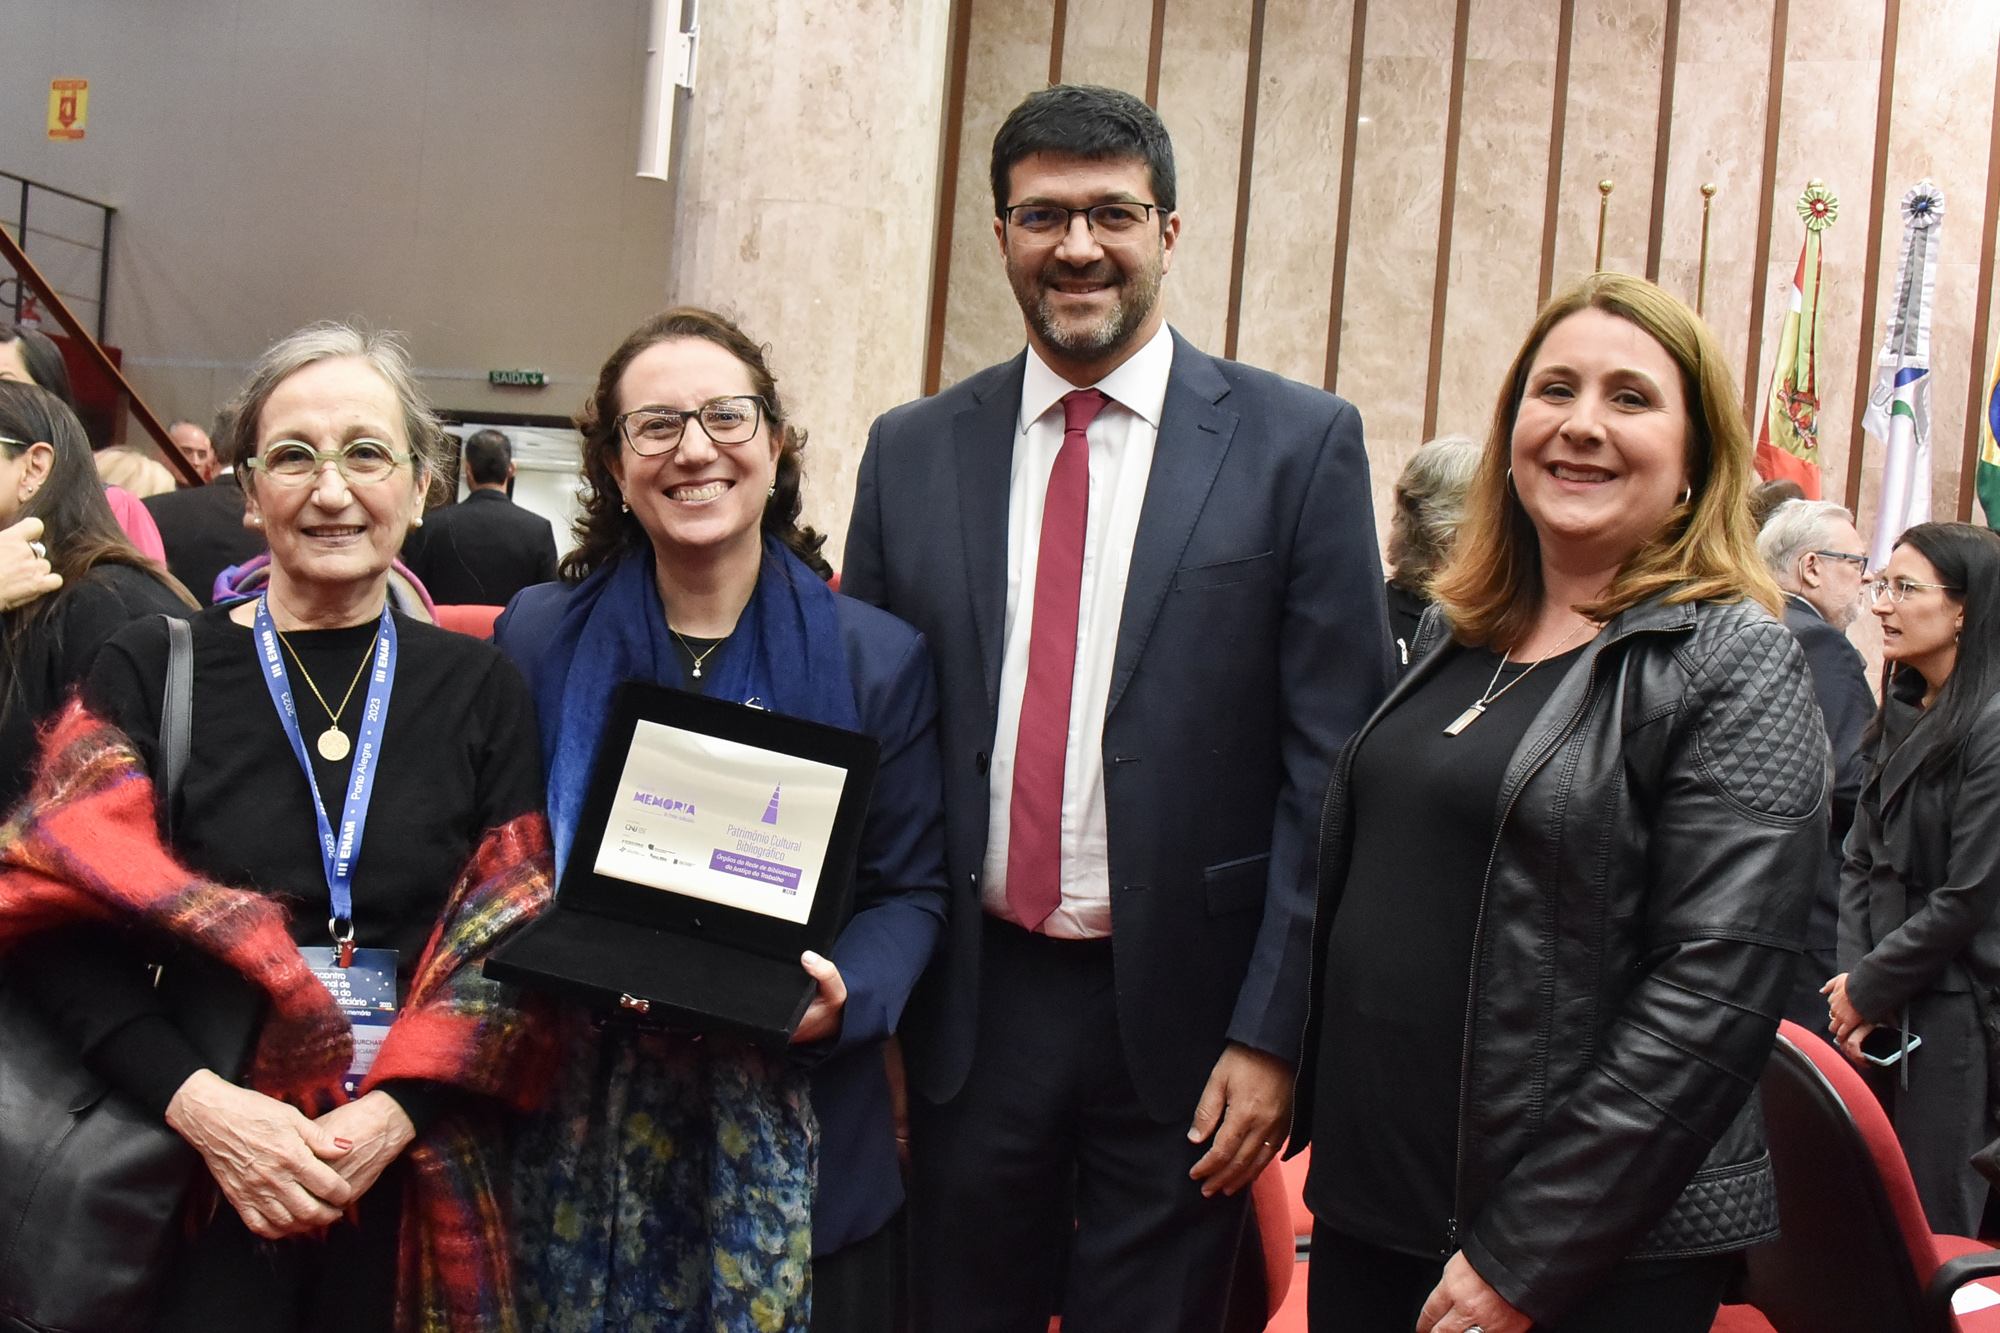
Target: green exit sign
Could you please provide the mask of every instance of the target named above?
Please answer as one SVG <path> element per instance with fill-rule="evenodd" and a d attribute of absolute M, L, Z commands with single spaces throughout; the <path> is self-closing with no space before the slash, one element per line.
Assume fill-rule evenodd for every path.
<path fill-rule="evenodd" d="M 495 369 L 488 372 L 489 385 L 499 387 L 543 387 L 547 384 L 544 372 L 539 370 L 503 370 Z"/>

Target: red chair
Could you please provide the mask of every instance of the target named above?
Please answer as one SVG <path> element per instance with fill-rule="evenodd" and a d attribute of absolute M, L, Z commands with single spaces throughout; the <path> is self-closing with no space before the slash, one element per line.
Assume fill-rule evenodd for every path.
<path fill-rule="evenodd" d="M 1715 1328 L 1747 1333 L 1764 1322 L 1778 1333 L 1951 1333 L 2000 1328 L 2000 1306 L 1957 1320 L 1950 1304 L 1956 1289 L 1978 1278 L 2000 1275 L 2000 1254 L 1978 1240 L 1931 1233 L 1893 1127 L 1859 1074 L 1832 1045 L 1786 1021 L 1760 1084 L 1778 1191 L 1781 1238 L 1748 1252 L 1745 1297 L 1754 1310 L 1726 1305 Z"/>
<path fill-rule="evenodd" d="M 468 604 L 453 605 L 441 604 L 435 606 L 436 623 L 443 628 L 486 640 L 492 637 L 494 623 L 504 608 L 499 606 Z"/>

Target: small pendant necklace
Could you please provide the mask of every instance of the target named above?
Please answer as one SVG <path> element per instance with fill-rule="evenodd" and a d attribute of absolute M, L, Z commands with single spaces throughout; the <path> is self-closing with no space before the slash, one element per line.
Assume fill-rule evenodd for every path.
<path fill-rule="evenodd" d="M 703 665 L 707 657 L 712 654 L 726 640 L 720 639 L 711 642 L 705 650 L 697 653 L 692 643 L 678 631 L 669 626 L 671 632 L 693 659 L 691 674 L 694 679 L 703 678 Z"/>
<path fill-rule="evenodd" d="M 301 674 L 330 719 L 330 726 L 316 738 L 315 747 L 322 758 L 329 762 L 339 762 L 351 752 L 351 742 L 339 726 L 339 720 L 375 653 L 379 638 L 379 632 L 362 659 L 338 710 L 329 706 L 296 651 L 282 631 L 277 632 L 279 639 L 290 653 Z"/>
<path fill-rule="evenodd" d="M 1490 705 L 1525 678 L 1544 661 L 1559 655 L 1586 625 L 1595 628 L 1594 623 L 1586 620 L 1576 627 L 1546 656 L 1531 663 L 1518 675 L 1496 690 L 1501 672 L 1507 664 L 1507 652 L 1502 652 L 1494 674 L 1482 696 L 1456 717 L 1444 730 L 1444 735 L 1456 737 L 1481 717 Z"/>

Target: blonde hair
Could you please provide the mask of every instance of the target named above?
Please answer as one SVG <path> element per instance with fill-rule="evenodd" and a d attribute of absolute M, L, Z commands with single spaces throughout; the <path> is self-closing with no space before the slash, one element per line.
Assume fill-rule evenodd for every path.
<path fill-rule="evenodd" d="M 1659 529 L 1628 557 L 1601 599 L 1575 609 L 1600 622 L 1657 596 L 1669 603 L 1752 600 L 1781 615 L 1782 595 L 1757 552 L 1748 499 L 1755 480 L 1752 449 L 1736 387 L 1712 332 L 1686 305 L 1654 284 L 1625 274 L 1596 273 L 1555 296 L 1544 306 L 1508 371 L 1451 557 L 1432 584 L 1432 597 L 1442 605 L 1461 643 L 1511 645 L 1526 634 L 1540 611 L 1544 593 L 1538 535 L 1509 480 L 1513 429 L 1536 354 L 1553 327 L 1582 310 L 1599 309 L 1633 323 L 1659 343 L 1679 367 L 1689 420 L 1686 444 L 1689 499 L 1675 505 Z"/>

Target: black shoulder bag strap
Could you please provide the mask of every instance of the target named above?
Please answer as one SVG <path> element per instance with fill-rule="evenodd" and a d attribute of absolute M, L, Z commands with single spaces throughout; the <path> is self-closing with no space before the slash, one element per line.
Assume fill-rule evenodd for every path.
<path fill-rule="evenodd" d="M 193 654 L 191 627 L 186 619 L 163 613 L 168 632 L 169 653 L 163 693 L 158 754 L 159 778 L 158 787 L 162 803 L 164 832 L 171 839 L 173 823 L 173 805 L 188 763 L 191 735 Z"/>

